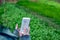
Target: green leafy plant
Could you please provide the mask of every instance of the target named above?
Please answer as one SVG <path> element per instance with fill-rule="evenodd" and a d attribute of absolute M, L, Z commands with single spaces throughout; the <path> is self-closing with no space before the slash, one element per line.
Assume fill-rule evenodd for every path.
<path fill-rule="evenodd" d="M 36 2 L 24 1 L 18 1 L 17 3 L 18 5 L 23 6 L 37 12 L 39 12 L 39 15 L 43 15 L 54 19 L 56 23 L 57 22 L 60 26 L 60 4 L 52 1 L 41 2 L 44 0 L 40 1 L 36 3 Z"/>

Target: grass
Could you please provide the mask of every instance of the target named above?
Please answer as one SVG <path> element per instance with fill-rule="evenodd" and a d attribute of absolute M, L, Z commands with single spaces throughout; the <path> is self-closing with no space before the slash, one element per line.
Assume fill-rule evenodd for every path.
<path fill-rule="evenodd" d="M 17 5 L 23 6 L 27 8 L 29 8 L 34 11 L 39 12 L 40 15 L 43 15 L 54 19 L 56 23 L 58 23 L 60 26 L 60 4 L 52 1 L 41 2 L 39 1 L 38 3 L 34 2 L 24 1 L 20 1 L 16 3 L 19 4 Z"/>
<path fill-rule="evenodd" d="M 19 28 L 21 26 L 21 22 L 23 17 L 30 17 L 31 19 L 30 25 L 31 31 L 30 32 L 31 36 L 31 40 L 60 40 L 60 30 L 56 30 L 56 29 L 52 27 L 47 25 L 48 26 L 44 25 L 47 23 L 44 22 L 39 18 L 25 11 L 25 9 L 21 8 L 20 9 L 15 6 L 16 5 L 11 4 L 7 3 L 9 4 L 5 4 L 5 13 L 2 15 L 2 19 L 1 20 L 4 25 L 5 26 L 10 27 L 12 31 L 14 30 L 16 22 L 17 23 L 19 24 Z"/>

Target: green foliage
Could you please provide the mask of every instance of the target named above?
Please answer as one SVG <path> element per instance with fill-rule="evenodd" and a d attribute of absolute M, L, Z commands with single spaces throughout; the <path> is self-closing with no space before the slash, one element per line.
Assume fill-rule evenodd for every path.
<path fill-rule="evenodd" d="M 1 16 L 4 12 L 4 7 L 2 6 L 0 6 L 0 25 L 2 23 L 1 20 Z"/>
<path fill-rule="evenodd" d="M 25 1 L 21 1 L 16 3 L 21 6 L 23 6 L 29 8 L 34 11 L 39 12 L 39 14 L 41 14 L 48 17 L 53 18 L 60 26 L 60 4 L 57 3 L 52 1 L 48 2 L 49 1 L 44 2 L 40 2 L 40 0 L 38 3 Z"/>
<path fill-rule="evenodd" d="M 21 22 L 23 17 L 30 17 L 31 19 L 30 25 L 31 31 L 30 32 L 31 36 L 31 40 L 60 40 L 60 30 L 57 30 L 52 27 L 46 26 L 44 22 L 39 18 L 38 18 L 31 14 L 27 12 L 22 8 L 18 9 L 20 8 L 15 7 L 15 5 L 10 4 L 6 4 L 5 8 L 6 10 L 4 14 L 2 16 L 2 21 L 4 25 L 10 27 L 12 31 L 13 29 L 14 31 L 15 25 L 17 22 L 19 24 L 19 28 L 21 26 Z"/>
<path fill-rule="evenodd" d="M 4 8 L 0 6 L 0 17 L 4 12 Z"/>

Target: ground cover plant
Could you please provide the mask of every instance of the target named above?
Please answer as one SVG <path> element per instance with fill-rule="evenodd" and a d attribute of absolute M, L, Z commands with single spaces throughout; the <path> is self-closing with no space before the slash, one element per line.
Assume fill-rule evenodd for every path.
<path fill-rule="evenodd" d="M 44 22 L 39 18 L 25 11 L 25 9 L 21 8 L 17 8 L 16 5 L 15 5 L 9 3 L 5 4 L 5 12 L 2 16 L 2 20 L 1 18 L 3 24 L 5 24 L 3 25 L 11 28 L 11 31 L 13 31 L 15 27 L 15 24 L 18 23 L 20 28 L 21 24 L 21 22 L 23 17 L 30 17 L 31 19 L 30 25 L 31 31 L 30 32 L 31 36 L 31 40 L 60 40 L 60 30 L 56 30 L 56 29 L 50 26 L 46 26 L 45 23 L 46 22 Z"/>
<path fill-rule="evenodd" d="M 0 17 L 4 12 L 4 7 L 0 6 Z"/>
<path fill-rule="evenodd" d="M 31 10 L 35 10 L 33 11 L 39 12 L 40 15 L 43 15 L 54 19 L 56 23 L 58 23 L 60 26 L 60 4 L 52 1 L 42 1 L 44 2 L 40 1 L 36 3 L 36 2 L 24 1 L 18 1 L 17 4 L 21 6 L 23 6 L 27 8 L 30 8 Z"/>
<path fill-rule="evenodd" d="M 0 5 L 0 24 L 1 22 L 1 16 L 4 12 L 4 7 Z"/>

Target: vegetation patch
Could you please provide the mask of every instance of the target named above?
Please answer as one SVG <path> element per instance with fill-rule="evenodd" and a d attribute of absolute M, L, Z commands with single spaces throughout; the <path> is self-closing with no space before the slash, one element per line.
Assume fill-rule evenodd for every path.
<path fill-rule="evenodd" d="M 57 3 L 52 1 L 42 2 L 39 1 L 38 3 L 34 2 L 24 1 L 20 1 L 16 3 L 19 4 L 17 5 L 23 6 L 30 9 L 34 11 L 39 12 L 40 15 L 43 15 L 54 19 L 56 23 L 58 23 L 60 26 L 60 4 Z"/>

